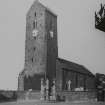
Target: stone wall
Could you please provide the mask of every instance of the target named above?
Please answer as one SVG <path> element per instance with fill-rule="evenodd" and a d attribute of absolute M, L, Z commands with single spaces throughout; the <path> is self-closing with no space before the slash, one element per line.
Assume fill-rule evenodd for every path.
<path fill-rule="evenodd" d="M 56 59 L 58 56 L 58 52 L 57 37 L 57 16 L 56 16 L 51 12 L 47 9 L 46 11 L 46 15 L 44 16 L 46 16 L 45 23 L 47 38 L 47 67 L 46 76 L 50 79 L 52 80 L 52 78 L 55 78 L 56 74 Z M 52 31 L 52 35 L 51 33 Z"/>
<path fill-rule="evenodd" d="M 46 46 L 45 25 L 45 8 L 38 2 L 34 2 L 30 9 L 29 10 L 26 17 L 26 33 L 25 48 L 25 65 L 24 69 L 26 70 L 26 74 L 28 75 L 39 74 L 44 74 L 46 70 L 46 55 L 47 57 L 46 52 L 47 54 L 46 50 L 47 50 Z M 37 30 L 38 32 L 37 36 L 33 36 L 33 30 Z M 35 28 L 34 26 L 34 22 L 37 22 L 37 26 Z"/>
<path fill-rule="evenodd" d="M 69 91 L 64 91 L 60 92 L 61 91 L 57 92 L 57 96 L 59 97 L 60 95 L 60 99 L 64 99 L 66 101 L 92 101 L 96 100 L 97 96 L 95 91 L 90 91 L 86 92 L 80 91 L 75 92 L 71 91 L 73 92 Z"/>
<path fill-rule="evenodd" d="M 24 90 L 27 91 L 30 89 L 35 90 L 39 90 L 40 92 L 41 86 L 41 78 L 43 78 L 44 80 L 45 76 L 43 75 L 38 75 L 40 74 L 37 75 L 36 73 L 35 75 L 26 77 L 25 75 L 24 80 Z"/>
<path fill-rule="evenodd" d="M 70 92 L 72 91 L 57 91 L 57 100 L 58 98 L 59 96 L 60 98 L 60 100 L 58 100 L 59 102 L 61 100 L 66 101 L 95 101 L 97 99 L 97 95 L 95 91 L 91 91 L 85 92 L 81 91 L 73 92 L 75 91 Z M 33 91 L 27 94 L 27 92 L 25 91 L 21 91 L 23 92 L 17 92 L 17 99 L 20 100 L 32 100 L 32 99 L 36 100 L 40 100 L 40 92 L 38 91 Z"/>
<path fill-rule="evenodd" d="M 24 100 L 25 98 L 25 96 L 26 92 L 24 91 L 17 91 L 17 99 L 20 100 Z"/>
<path fill-rule="evenodd" d="M 18 91 L 17 94 L 17 100 L 32 100 L 32 99 L 36 100 L 40 100 L 40 91 L 31 91 L 33 92 L 25 91 Z"/>

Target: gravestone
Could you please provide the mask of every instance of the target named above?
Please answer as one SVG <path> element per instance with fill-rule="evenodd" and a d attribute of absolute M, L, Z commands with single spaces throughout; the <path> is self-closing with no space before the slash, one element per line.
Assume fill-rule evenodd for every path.
<path fill-rule="evenodd" d="M 71 80 L 68 80 L 67 85 L 68 90 L 70 91 L 71 89 Z"/>
<path fill-rule="evenodd" d="M 53 80 L 52 93 L 52 100 L 56 101 L 56 91 L 55 80 Z"/>
<path fill-rule="evenodd" d="M 49 100 L 49 80 L 47 78 L 46 83 L 46 100 Z"/>
<path fill-rule="evenodd" d="M 40 100 L 46 100 L 44 99 L 45 95 L 45 88 L 44 83 L 44 79 L 42 77 L 41 82 L 41 96 Z"/>

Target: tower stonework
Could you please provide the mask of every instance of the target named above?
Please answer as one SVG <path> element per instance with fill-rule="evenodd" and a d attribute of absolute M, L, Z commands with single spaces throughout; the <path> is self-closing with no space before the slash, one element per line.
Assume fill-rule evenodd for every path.
<path fill-rule="evenodd" d="M 56 75 L 56 59 L 58 56 L 57 38 L 57 16 L 47 8 L 40 3 L 41 2 L 35 1 L 29 10 L 26 17 L 26 32 L 25 49 L 25 59 L 24 70 L 19 74 L 18 85 L 18 89 L 21 91 L 32 89 L 33 90 L 40 90 L 41 78 L 47 78 L 50 80 L 54 79 Z"/>

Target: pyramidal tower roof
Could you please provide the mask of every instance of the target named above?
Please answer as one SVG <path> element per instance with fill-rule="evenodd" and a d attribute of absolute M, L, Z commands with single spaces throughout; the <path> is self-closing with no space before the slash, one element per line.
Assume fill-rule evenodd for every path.
<path fill-rule="evenodd" d="M 58 15 L 54 12 L 47 6 L 41 3 L 40 0 L 34 0 L 34 1 L 30 7 L 28 12 L 29 12 L 33 5 L 38 4 L 42 6 L 44 9 L 45 7 L 45 11 L 46 10 L 52 13 L 52 14 L 56 16 Z M 27 12 L 27 14 L 28 14 L 28 13 Z"/>

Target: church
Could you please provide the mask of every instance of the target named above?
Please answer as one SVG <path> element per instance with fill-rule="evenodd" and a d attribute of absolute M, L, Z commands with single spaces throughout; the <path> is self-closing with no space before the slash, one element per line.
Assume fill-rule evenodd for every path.
<path fill-rule="evenodd" d="M 26 30 L 25 49 L 25 58 L 24 69 L 20 73 L 18 79 L 18 91 L 27 91 L 31 89 L 33 91 L 40 91 L 41 87 L 41 78 L 45 79 L 44 80 L 48 79 L 51 86 L 53 80 L 57 81 L 56 82 L 56 90 L 59 91 L 68 91 L 67 84 L 69 81 L 70 83 L 70 91 L 81 91 L 90 91 L 95 90 L 95 76 L 86 68 L 83 65 L 77 64 L 73 62 L 65 60 L 66 59 L 59 58 L 58 53 L 58 47 L 57 20 L 57 15 L 53 12 L 47 7 L 46 7 L 37 0 L 32 4 L 32 5 L 27 13 L 26 18 Z"/>

